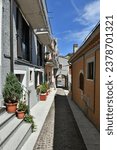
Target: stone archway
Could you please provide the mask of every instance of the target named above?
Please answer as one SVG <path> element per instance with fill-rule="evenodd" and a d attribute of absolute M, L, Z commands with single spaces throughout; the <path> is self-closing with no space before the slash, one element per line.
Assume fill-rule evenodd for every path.
<path fill-rule="evenodd" d="M 56 86 L 57 88 L 61 87 L 67 89 L 68 89 L 68 76 L 62 75 L 64 74 L 60 74 L 56 76 Z"/>

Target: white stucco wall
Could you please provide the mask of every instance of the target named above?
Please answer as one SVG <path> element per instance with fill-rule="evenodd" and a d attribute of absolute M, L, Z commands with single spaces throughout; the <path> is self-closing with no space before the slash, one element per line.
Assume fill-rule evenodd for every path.
<path fill-rule="evenodd" d="M 2 0 L 0 0 L 0 67 L 1 65 L 1 56 L 2 44 Z"/>
<path fill-rule="evenodd" d="M 0 0 L 0 98 L 1 100 L 2 94 L 1 90 L 2 92 L 1 85 L 1 64 L 2 58 L 1 60 L 2 47 L 2 0 Z M 0 106 L 2 105 L 0 100 Z"/>

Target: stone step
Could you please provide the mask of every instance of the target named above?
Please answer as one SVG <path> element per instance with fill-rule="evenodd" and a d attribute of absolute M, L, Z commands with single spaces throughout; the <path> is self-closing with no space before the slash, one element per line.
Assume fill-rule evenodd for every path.
<path fill-rule="evenodd" d="M 1 145 L 0 149 L 5 150 L 20 150 L 23 145 L 28 138 L 32 132 L 32 129 L 31 124 L 27 123 L 26 123 L 23 121 L 18 128 L 16 128 L 14 132 L 11 133 L 10 138 L 5 142 L 5 146 L 3 143 L 2 146 Z"/>
<path fill-rule="evenodd" d="M 6 107 L 0 107 L 0 116 L 4 113 L 6 109 L 4 108 Z"/>
<path fill-rule="evenodd" d="M 15 113 L 7 113 L 6 111 L 1 115 L 0 116 L 0 130 L 4 127 L 15 117 Z"/>
<path fill-rule="evenodd" d="M 10 135 L 14 134 L 13 133 L 16 129 L 17 127 L 18 129 L 19 125 L 24 121 L 20 119 L 17 119 L 15 116 L 13 119 L 6 124 L 6 126 L 3 126 L 5 127 L 1 129 L 0 132 L 0 146 L 5 144 L 10 137 Z"/>

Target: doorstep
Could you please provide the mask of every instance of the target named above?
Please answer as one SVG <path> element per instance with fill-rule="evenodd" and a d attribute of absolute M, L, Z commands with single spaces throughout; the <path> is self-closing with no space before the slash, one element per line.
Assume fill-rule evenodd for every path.
<path fill-rule="evenodd" d="M 40 133 L 44 123 L 49 111 L 54 100 L 54 97 L 56 93 L 56 90 L 52 89 L 51 90 L 51 91 L 49 95 L 47 97 L 46 101 L 39 101 L 31 110 L 31 114 L 34 118 L 34 123 L 35 121 L 36 128 L 35 132 L 32 133 L 26 142 L 21 149 L 22 150 L 33 150 L 34 147 L 38 137 Z"/>

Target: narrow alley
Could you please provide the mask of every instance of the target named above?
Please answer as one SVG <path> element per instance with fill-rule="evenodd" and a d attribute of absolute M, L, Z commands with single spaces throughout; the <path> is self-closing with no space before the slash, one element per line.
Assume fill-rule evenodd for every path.
<path fill-rule="evenodd" d="M 83 141 L 82 137 L 75 120 L 74 118 L 65 94 L 63 89 L 59 88 L 57 91 L 55 98 L 55 101 L 54 101 L 49 113 L 47 117 L 41 132 L 35 145 L 34 150 L 86 150 L 86 147 Z"/>

